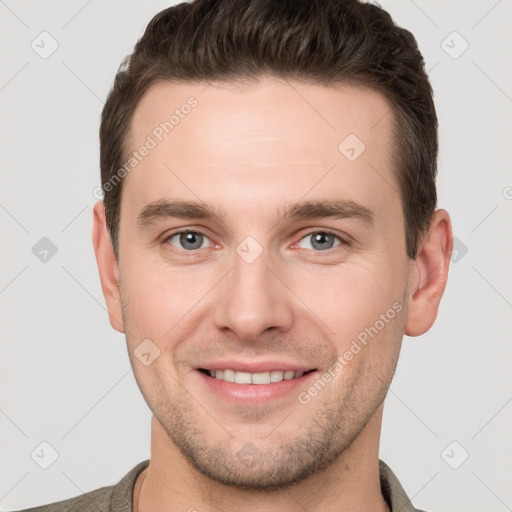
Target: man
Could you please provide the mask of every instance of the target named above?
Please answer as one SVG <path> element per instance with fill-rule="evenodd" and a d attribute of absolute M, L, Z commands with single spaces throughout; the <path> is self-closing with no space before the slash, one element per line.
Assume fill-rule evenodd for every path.
<path fill-rule="evenodd" d="M 119 70 L 103 111 L 100 134 L 103 199 L 94 206 L 93 242 L 111 325 L 126 336 L 130 359 L 138 385 L 152 413 L 151 458 L 135 466 L 118 484 L 33 510 L 52 511 L 172 512 L 177 511 L 416 511 L 394 474 L 378 456 L 383 403 L 396 366 L 404 334 L 417 337 L 432 327 L 446 283 L 453 238 L 448 212 L 436 208 L 437 118 L 422 58 L 412 34 L 396 26 L 384 9 L 352 0 L 283 1 L 199 0 L 165 9 L 151 21 L 128 61 Z"/>

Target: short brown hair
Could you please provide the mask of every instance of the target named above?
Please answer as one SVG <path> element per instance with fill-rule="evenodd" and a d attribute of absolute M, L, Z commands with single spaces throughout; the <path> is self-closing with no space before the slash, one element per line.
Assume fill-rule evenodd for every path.
<path fill-rule="evenodd" d="M 130 124 L 137 104 L 151 85 L 158 81 L 234 81 L 269 76 L 289 78 L 326 85 L 347 82 L 369 87 L 382 93 L 392 104 L 394 161 L 404 215 L 407 256 L 416 258 L 419 238 L 428 228 L 437 203 L 436 184 L 438 144 L 438 125 L 432 90 L 416 40 L 410 32 L 396 25 L 389 14 L 378 6 L 353 0 L 196 0 L 190 3 L 181 3 L 159 12 L 149 23 L 143 35 L 118 71 L 102 112 L 100 132 L 100 164 L 107 224 L 115 255 L 118 260 L 118 238 L 122 180 L 114 187 L 105 187 L 126 161 L 130 136 Z"/>

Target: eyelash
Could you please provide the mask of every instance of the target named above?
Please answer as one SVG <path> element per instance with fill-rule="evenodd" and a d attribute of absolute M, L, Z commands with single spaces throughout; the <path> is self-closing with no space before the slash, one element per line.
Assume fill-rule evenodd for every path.
<path fill-rule="evenodd" d="M 337 247 L 350 245 L 347 240 L 343 238 L 335 232 L 329 229 L 317 229 L 308 232 L 302 236 L 299 240 L 299 242 L 305 238 L 314 234 L 318 234 L 319 233 L 331 235 L 338 239 L 341 243 L 339 245 L 323 251 L 313 249 L 313 254 L 316 256 L 320 256 L 324 254 L 331 254 L 333 250 Z M 199 234 L 209 239 L 208 235 L 199 230 L 180 230 L 171 233 L 162 240 L 162 243 L 169 245 L 169 240 L 177 235 L 190 233 Z M 173 249 L 184 253 L 193 254 L 197 253 L 200 249 L 189 250 L 181 249 L 177 248 L 173 246 Z"/>

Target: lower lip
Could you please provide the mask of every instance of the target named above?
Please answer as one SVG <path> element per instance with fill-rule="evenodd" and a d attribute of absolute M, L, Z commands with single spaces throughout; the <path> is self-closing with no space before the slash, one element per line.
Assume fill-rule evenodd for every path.
<path fill-rule="evenodd" d="M 225 398 L 240 402 L 255 404 L 260 404 L 288 396 L 297 391 L 298 388 L 302 387 L 312 378 L 316 375 L 317 371 L 313 371 L 303 375 L 302 377 L 266 384 L 241 384 L 233 383 L 211 377 L 198 370 L 196 371 L 207 387 L 215 393 Z"/>

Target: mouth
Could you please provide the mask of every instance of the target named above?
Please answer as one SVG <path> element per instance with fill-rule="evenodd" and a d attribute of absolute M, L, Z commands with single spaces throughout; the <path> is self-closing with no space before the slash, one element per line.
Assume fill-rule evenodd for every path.
<path fill-rule="evenodd" d="M 295 370 L 275 370 L 253 373 L 242 371 L 238 371 L 231 369 L 209 369 L 199 368 L 198 370 L 209 377 L 216 380 L 232 383 L 246 385 L 266 385 L 279 382 L 299 379 L 304 376 L 315 371 L 315 369 L 305 371 Z"/>
<path fill-rule="evenodd" d="M 309 385 L 319 375 L 319 369 L 311 366 L 306 361 L 292 360 L 284 358 L 266 359 L 254 358 L 250 360 L 242 360 L 238 358 L 222 359 L 199 362 L 195 368 L 194 374 L 199 377 L 198 384 L 205 389 L 208 397 L 216 396 L 225 404 L 235 404 L 239 406 L 256 407 L 264 405 L 269 405 L 275 401 L 281 400 L 284 407 L 285 400 L 291 404 L 299 391 Z"/>

